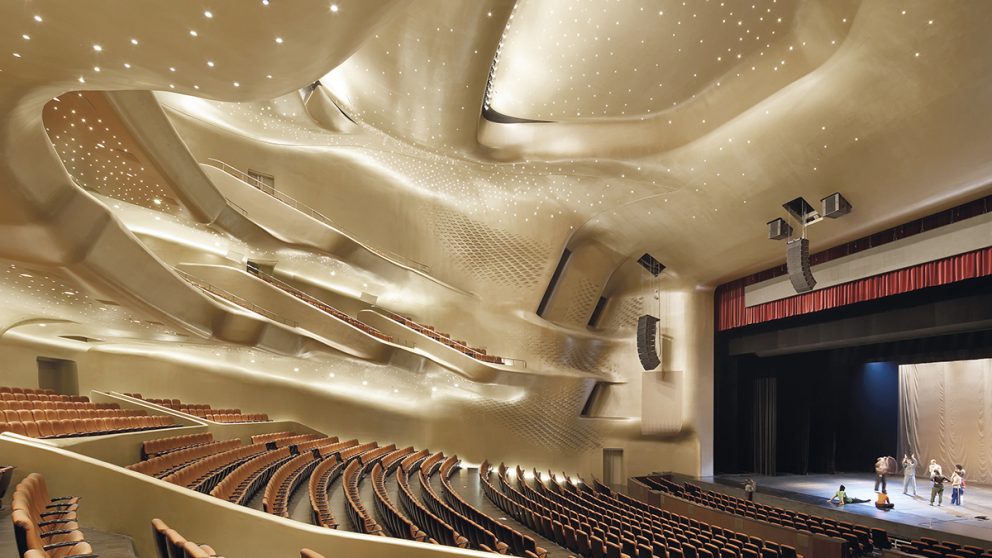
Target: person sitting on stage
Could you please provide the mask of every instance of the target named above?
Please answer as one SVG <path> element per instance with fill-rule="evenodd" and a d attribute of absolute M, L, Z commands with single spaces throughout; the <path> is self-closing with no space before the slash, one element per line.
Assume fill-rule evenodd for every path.
<path fill-rule="evenodd" d="M 894 508 L 894 504 L 890 502 L 889 498 L 886 492 L 884 491 L 878 494 L 877 500 L 875 504 L 876 508 L 884 511 L 888 511 Z"/>
<path fill-rule="evenodd" d="M 919 463 L 915 453 L 910 455 L 905 454 L 902 463 L 904 470 L 904 494 L 908 494 L 908 488 L 912 485 L 913 495 L 917 496 L 916 470 Z"/>
<path fill-rule="evenodd" d="M 833 497 L 826 501 L 830 503 L 835 503 L 842 506 L 851 503 L 860 503 L 869 502 L 867 500 L 852 498 L 848 497 L 846 493 L 846 487 L 841 484 L 838 490 Z"/>
<path fill-rule="evenodd" d="M 942 506 L 942 498 L 944 490 L 944 483 L 950 480 L 942 475 L 939 468 L 931 475 L 932 486 L 930 502 L 930 506 L 933 506 L 936 498 L 937 502 L 937 506 Z"/>
<path fill-rule="evenodd" d="M 886 475 L 888 471 L 887 457 L 880 457 L 876 460 L 875 467 L 875 484 L 874 491 L 879 493 L 879 487 L 881 484 L 881 491 L 885 492 L 887 488 L 886 483 Z"/>

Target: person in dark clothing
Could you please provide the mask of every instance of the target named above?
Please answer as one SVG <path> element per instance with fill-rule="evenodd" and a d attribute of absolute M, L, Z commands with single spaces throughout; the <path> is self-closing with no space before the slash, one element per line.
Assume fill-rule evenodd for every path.
<path fill-rule="evenodd" d="M 881 486 L 881 492 L 887 492 L 886 475 L 888 471 L 887 458 L 885 457 L 880 457 L 876 460 L 875 467 L 875 484 L 874 491 L 879 493 L 879 486 Z"/>
<path fill-rule="evenodd" d="M 951 480 L 947 478 L 939 471 L 934 471 L 931 477 L 932 485 L 930 502 L 930 506 L 933 506 L 936 498 L 937 502 L 937 506 L 941 506 L 944 489 L 944 483 Z"/>

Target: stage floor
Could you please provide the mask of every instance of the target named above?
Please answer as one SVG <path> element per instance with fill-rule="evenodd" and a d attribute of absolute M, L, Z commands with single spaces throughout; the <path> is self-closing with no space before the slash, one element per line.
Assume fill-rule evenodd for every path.
<path fill-rule="evenodd" d="M 792 475 L 770 476 L 725 475 L 700 479 L 705 482 L 741 487 L 745 478 L 753 478 L 757 482 L 759 495 L 764 494 L 795 501 L 799 503 L 872 517 L 884 521 L 897 523 L 916 528 L 931 529 L 986 541 L 992 541 L 992 520 L 979 518 L 992 518 L 992 486 L 968 485 L 961 506 L 950 506 L 951 491 L 949 483 L 945 485 L 943 506 L 929 506 L 930 483 L 921 478 L 917 480 L 918 496 L 902 495 L 902 476 L 888 478 L 888 493 L 896 508 L 886 513 L 874 507 L 874 478 L 871 474 L 863 475 L 838 474 L 834 475 Z M 834 494 L 840 484 L 846 485 L 848 496 L 852 498 L 869 499 L 868 503 L 837 506 L 827 503 L 826 499 Z"/>

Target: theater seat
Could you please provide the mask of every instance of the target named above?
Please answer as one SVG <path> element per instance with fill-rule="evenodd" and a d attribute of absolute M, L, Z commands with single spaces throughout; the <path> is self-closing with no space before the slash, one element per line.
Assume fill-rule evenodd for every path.
<path fill-rule="evenodd" d="M 325 558 L 320 554 L 315 552 L 309 549 L 302 549 L 300 554 L 302 558 Z"/>

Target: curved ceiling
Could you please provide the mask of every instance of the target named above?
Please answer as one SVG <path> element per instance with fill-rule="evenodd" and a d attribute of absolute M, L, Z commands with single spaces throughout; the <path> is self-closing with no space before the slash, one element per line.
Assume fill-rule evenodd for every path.
<path fill-rule="evenodd" d="M 509 20 L 495 60 L 490 105 L 499 113 L 519 118 L 552 121 L 604 118 L 638 117 L 664 112 L 695 99 L 709 88 L 734 87 L 741 81 L 755 82 L 766 95 L 794 79 L 797 72 L 806 72 L 838 48 L 848 28 L 858 2 L 840 1 L 828 4 L 793 0 L 754 0 L 750 2 L 654 0 L 628 2 L 520 0 Z"/>

